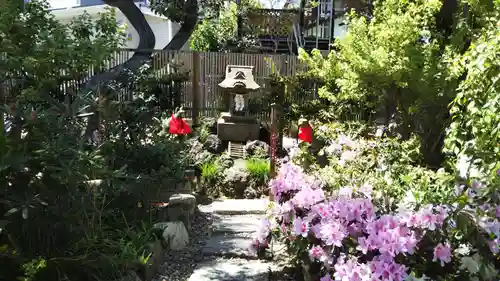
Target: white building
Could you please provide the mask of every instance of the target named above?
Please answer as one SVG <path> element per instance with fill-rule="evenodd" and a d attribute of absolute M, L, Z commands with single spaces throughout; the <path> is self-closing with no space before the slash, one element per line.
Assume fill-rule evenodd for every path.
<path fill-rule="evenodd" d="M 105 7 L 109 7 L 101 0 L 48 0 L 52 14 L 54 14 L 56 18 L 62 22 L 68 22 L 76 16 L 80 15 L 85 11 L 93 17 L 97 17 L 97 13 L 104 12 Z M 174 23 L 162 16 L 154 14 L 148 7 L 147 0 L 134 1 L 143 13 L 151 28 L 155 35 L 156 39 L 155 49 L 163 49 L 171 40 L 180 27 L 179 23 Z M 137 32 L 123 14 L 116 8 L 116 16 L 119 24 L 126 24 L 128 28 L 127 33 L 127 37 L 126 48 L 135 49 L 138 47 L 139 41 L 139 36 Z"/>

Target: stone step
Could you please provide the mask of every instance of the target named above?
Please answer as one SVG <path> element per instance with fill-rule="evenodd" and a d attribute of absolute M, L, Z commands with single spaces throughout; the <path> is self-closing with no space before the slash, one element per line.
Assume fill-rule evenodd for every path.
<path fill-rule="evenodd" d="M 236 259 L 234 260 L 222 260 L 206 261 L 197 265 L 193 273 L 187 281 L 265 281 L 269 280 L 269 274 L 270 270 L 274 270 L 274 266 L 266 262 L 255 260 L 246 260 Z"/>
<path fill-rule="evenodd" d="M 256 214 L 264 214 L 269 204 L 269 199 L 225 199 L 227 200 L 216 201 L 212 202 L 211 206 L 211 210 L 214 214 L 225 215 L 233 215 Z"/>
<path fill-rule="evenodd" d="M 237 159 L 245 159 L 246 157 L 245 143 L 238 142 L 234 142 L 230 141 L 228 145 L 228 150 L 230 157 Z"/>
<path fill-rule="evenodd" d="M 212 230 L 215 233 L 251 233 L 256 232 L 260 224 L 262 217 L 261 215 L 234 215 L 230 216 L 226 215 L 222 216 L 215 215 L 213 219 Z"/>
<path fill-rule="evenodd" d="M 202 254 L 205 256 L 234 257 L 241 257 L 253 259 L 257 258 L 256 256 L 251 254 L 249 249 L 252 241 L 253 233 L 226 234 L 222 233 L 214 233 L 206 242 L 205 246 L 202 249 Z"/>

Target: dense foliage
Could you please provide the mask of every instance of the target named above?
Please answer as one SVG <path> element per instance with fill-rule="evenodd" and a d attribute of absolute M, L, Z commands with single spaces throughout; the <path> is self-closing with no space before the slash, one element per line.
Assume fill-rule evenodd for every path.
<path fill-rule="evenodd" d="M 247 142 L 245 146 L 246 155 L 245 159 L 238 159 L 231 156 L 227 151 L 227 141 L 221 141 L 216 134 L 216 120 L 207 117 L 201 124 L 197 131 L 197 135 L 187 140 L 188 153 L 187 154 L 187 161 L 191 167 L 193 167 L 199 171 L 199 192 L 210 197 L 247 198 L 258 198 L 266 194 L 267 184 L 269 177 L 269 145 L 262 141 L 255 140 Z"/>
<path fill-rule="evenodd" d="M 301 57 L 311 66 L 310 74 L 321 79 L 325 85 L 319 91 L 320 95 L 334 103 L 334 109 L 339 115 L 346 111 L 376 112 L 381 123 L 387 125 L 393 121 L 397 126 L 397 130 L 405 139 L 416 133 L 421 141 L 421 149 L 426 163 L 435 167 L 439 166 L 443 159 L 441 152 L 445 129 L 450 121 L 447 106 L 468 81 L 466 71 L 456 70 L 464 54 L 475 49 L 477 39 L 484 41 L 494 29 L 497 23 L 499 4 L 495 1 L 491 4 L 480 1 L 391 1 L 375 1 L 372 17 L 368 17 L 350 13 L 348 21 L 349 31 L 344 38 L 336 42 L 336 50 L 324 59 L 318 52 L 308 55 L 302 52 Z M 470 81 L 475 81 L 472 75 Z"/>
<path fill-rule="evenodd" d="M 258 252 L 269 247 L 273 239 L 285 244 L 293 264 L 303 267 L 306 280 L 496 280 L 499 276 L 498 186 L 499 182 L 499 114 L 498 87 L 500 49 L 498 40 L 500 1 L 394 1 L 375 1 L 372 10 L 364 14 L 350 13 L 347 22 L 349 27 L 346 36 L 335 43 L 335 49 L 325 58 L 317 51 L 299 54 L 309 67 L 300 77 L 279 79 L 290 89 L 298 89 L 299 79 L 313 81 L 318 85 L 320 98 L 329 101 L 309 111 L 301 102 L 290 109 L 288 117 L 294 115 L 293 109 L 299 109 L 312 120 L 315 138 L 311 145 L 301 144 L 291 150 L 277 177 L 271 180 L 270 186 L 276 201 L 257 233 L 252 248 Z"/>
<path fill-rule="evenodd" d="M 500 129 L 500 102 L 499 98 L 500 86 L 499 82 L 500 74 L 500 32 L 500 21 L 500 4 L 495 2 L 496 11 L 489 17 L 484 19 L 484 26 L 481 30 L 480 35 L 467 52 L 456 60 L 453 71 L 456 76 L 467 75 L 458 88 L 458 92 L 451 105 L 452 122 L 448 131 L 445 148 L 454 156 L 463 157 L 474 166 L 469 169 L 475 172 L 476 176 L 487 177 L 495 177 L 494 173 L 489 173 L 500 168 L 500 149 L 499 145 Z M 467 171 L 470 167 L 462 167 Z"/>
<path fill-rule="evenodd" d="M 333 280 L 399 280 L 490 280 L 498 277 L 496 257 L 499 251 L 498 237 L 500 237 L 498 219 L 497 186 L 487 186 L 477 181 L 458 186 L 454 197 L 440 204 L 428 204 L 415 208 L 403 207 L 394 212 L 381 210 L 373 200 L 371 186 L 365 185 L 351 188 L 345 187 L 332 194 L 326 193 L 318 180 L 304 173 L 300 167 L 289 163 L 283 165 L 277 177 L 271 181 L 270 186 L 276 202 L 270 213 L 270 220 L 264 219 L 253 243 L 254 249 L 267 248 L 271 239 L 279 239 L 285 243 L 290 254 L 316 280 L 328 281 Z"/>
<path fill-rule="evenodd" d="M 419 151 L 418 141 L 414 138 L 407 141 L 391 138 L 368 139 L 364 138 L 353 139 L 341 133 L 337 138 L 333 139 L 323 149 L 322 153 L 328 157 L 329 165 L 317 170 L 318 177 L 323 181 L 327 190 L 337 190 L 343 187 L 369 185 L 373 187 L 373 197 L 383 210 L 393 210 L 402 205 L 420 206 L 429 203 L 439 203 L 448 200 L 453 190 L 453 182 L 455 178 L 443 168 L 436 171 L 419 166 L 422 157 Z"/>
<path fill-rule="evenodd" d="M 203 52 L 230 51 L 236 48 L 242 48 L 254 45 L 252 41 L 251 34 L 246 34 L 240 38 L 238 36 L 238 15 L 244 18 L 247 11 L 252 8 L 257 8 L 260 4 L 252 0 L 245 0 L 240 3 L 239 9 L 236 3 L 230 2 L 224 2 L 225 7 L 221 10 L 217 16 L 204 18 L 197 26 L 190 39 L 190 50 Z M 246 21 L 242 20 L 243 24 Z"/>
<path fill-rule="evenodd" d="M 194 51 L 221 51 L 228 48 L 227 43 L 236 37 L 237 31 L 237 11 L 235 3 L 227 3 L 227 9 L 221 12 L 220 16 L 217 18 L 208 18 L 199 23 L 194 32 L 190 40 L 190 48 Z"/>
<path fill-rule="evenodd" d="M 66 25 L 57 22 L 42 2 L 33 1 L 23 6 L 7 1 L 0 12 L 0 71 L 1 99 L 0 118 L 0 275 L 3 280 L 114 280 L 131 271 L 140 270 L 148 258 L 147 243 L 157 239 L 151 225 L 155 218 L 149 201 L 156 198 L 163 186 L 172 186 L 183 179 L 184 161 L 181 144 L 160 134 L 162 117 L 157 109 L 158 101 L 150 87 L 151 72 L 146 65 L 127 85 L 119 85 L 128 92 L 115 92 L 112 96 L 128 97 L 125 102 L 103 98 L 104 93 L 98 92 L 99 135 L 96 143 L 89 144 L 82 136 L 86 128 L 83 111 L 93 103 L 88 94 L 77 91 L 79 84 L 84 83 L 90 69 L 98 71 L 105 67 L 123 40 L 123 31 L 118 28 L 113 9 L 101 14 L 98 20 L 93 20 L 86 13 Z"/>

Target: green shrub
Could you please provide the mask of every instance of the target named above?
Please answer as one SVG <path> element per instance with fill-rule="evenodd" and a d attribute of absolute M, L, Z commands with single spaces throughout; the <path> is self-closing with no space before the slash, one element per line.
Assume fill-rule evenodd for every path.
<path fill-rule="evenodd" d="M 250 177 L 250 179 L 254 184 L 258 185 L 262 185 L 266 184 L 269 178 L 270 166 L 270 165 L 269 161 L 264 159 L 253 158 L 251 159 L 246 160 L 246 167 Z"/>
<path fill-rule="evenodd" d="M 216 161 L 210 161 L 212 162 L 207 162 L 202 164 L 201 167 L 201 174 L 202 180 L 206 183 L 215 183 L 217 180 L 219 176 L 219 170 Z"/>
<path fill-rule="evenodd" d="M 211 133 L 210 128 L 206 126 L 202 126 L 199 131 L 199 141 L 202 143 L 206 142 Z"/>
<path fill-rule="evenodd" d="M 436 171 L 420 166 L 421 158 L 418 139 L 414 138 L 405 141 L 395 138 L 383 138 L 375 140 L 363 138 L 352 138 L 342 135 L 337 138 L 331 139 L 328 146 L 323 149 L 322 153 L 328 157 L 329 165 L 321 169 L 316 170 L 317 175 L 323 182 L 327 191 L 333 191 L 347 186 L 355 188 L 368 185 L 373 188 L 374 200 L 389 210 L 393 209 L 400 205 L 417 205 L 442 202 L 448 198 L 452 192 L 454 176 L 442 169 Z"/>
<path fill-rule="evenodd" d="M 156 239 L 140 227 L 146 221 L 151 222 L 150 206 L 146 205 L 148 194 L 156 194 L 161 184 L 151 185 L 163 179 L 182 178 L 183 166 L 182 148 L 175 142 L 155 141 L 154 117 L 158 117 L 154 98 L 138 87 L 143 75 L 136 72 L 133 81 L 126 85 L 131 97 L 126 100 L 101 102 L 98 108 L 93 106 L 98 93 L 115 97 L 121 96 L 121 87 L 102 87 L 100 92 L 61 86 L 74 85 L 87 75 L 89 67 L 106 71 L 104 63 L 111 58 L 121 44 L 123 32 L 118 28 L 114 11 L 104 13 L 94 22 L 87 13 L 78 17 L 68 25 L 61 24 L 52 17 L 44 1 L 32 1 L 22 6 L 8 0 L 0 12 L 0 34 L 6 34 L 13 40 L 2 43 L 2 67 L 1 71 L 2 83 L 16 82 L 20 70 L 28 79 L 2 92 L 0 114 L 0 193 L 0 229 L 0 279 L 32 281 L 51 280 L 93 281 L 104 280 L 118 280 L 131 264 L 149 255 L 143 244 Z M 3 129 L 4 121 L 14 122 L 15 127 Z M 11 33 L 15 26 L 25 26 L 20 32 Z M 38 46 L 28 51 L 17 46 Z M 4 99 L 12 102 L 9 107 L 3 106 Z M 94 128 L 103 130 L 96 134 Z M 71 96 L 70 103 L 64 99 Z"/>

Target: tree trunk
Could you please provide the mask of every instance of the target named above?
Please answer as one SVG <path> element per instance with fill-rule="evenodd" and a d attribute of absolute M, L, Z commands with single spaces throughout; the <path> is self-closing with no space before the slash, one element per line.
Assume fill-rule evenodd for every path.
<path fill-rule="evenodd" d="M 198 4 L 197 0 L 189 0 L 185 3 L 183 11 L 184 15 L 182 23 L 180 28 L 167 45 L 162 49 L 165 51 L 177 51 L 181 49 L 188 41 L 194 31 L 198 21 Z M 162 54 L 158 54 L 153 56 L 152 60 L 153 60 L 155 65 L 162 67 L 169 63 L 169 61 L 163 58 Z"/>
<path fill-rule="evenodd" d="M 119 9 L 129 21 L 139 35 L 139 42 L 138 49 L 130 59 L 123 63 L 114 67 L 107 71 L 93 76 L 86 82 L 83 88 L 84 92 L 94 91 L 102 85 L 105 85 L 113 81 L 125 82 L 147 61 L 151 58 L 151 54 L 156 42 L 155 41 L 155 36 L 145 17 L 141 11 L 132 0 L 105 0 L 106 3 Z M 95 111 L 96 107 L 92 105 L 91 109 L 95 113 L 89 117 L 84 135 L 85 139 L 90 140 L 90 142 L 94 142 L 93 133 L 98 127 L 98 115 Z"/>
<path fill-rule="evenodd" d="M 97 89 L 98 84 L 105 84 L 114 81 L 125 81 L 149 59 L 156 43 L 155 36 L 145 17 L 141 11 L 132 0 L 105 0 L 106 3 L 119 9 L 130 22 L 139 35 L 139 42 L 138 49 L 130 59 L 123 63 L 112 68 L 104 73 L 98 74 L 90 78 L 83 88 L 88 91 Z"/>
<path fill-rule="evenodd" d="M 162 50 L 180 50 L 187 42 L 194 31 L 197 24 L 198 18 L 198 4 L 197 0 L 188 0 L 185 4 L 183 11 L 184 15 L 183 21 L 179 30 L 174 36 L 170 42 Z"/>

